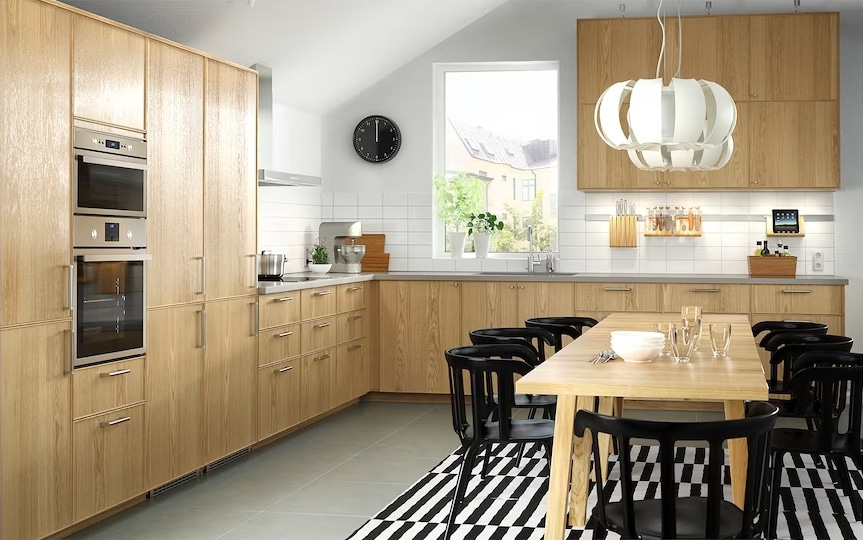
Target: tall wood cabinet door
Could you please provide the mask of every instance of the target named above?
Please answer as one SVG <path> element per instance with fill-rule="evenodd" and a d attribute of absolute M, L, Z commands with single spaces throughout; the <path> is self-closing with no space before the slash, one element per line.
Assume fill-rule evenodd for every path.
<path fill-rule="evenodd" d="M 68 11 L 34 0 L 0 3 L 0 137 L 0 261 L 0 326 L 66 318 L 70 316 L 70 207 L 71 195 L 70 88 L 72 15 Z M 38 224 L 39 234 L 34 234 L 34 224 Z"/>
<path fill-rule="evenodd" d="M 30 539 L 41 538 L 72 524 L 72 433 L 70 323 L 64 322 L 0 331 L 0 446 L 2 510 L 0 514 L 0 536 L 5 539 Z"/>
<path fill-rule="evenodd" d="M 148 123 L 148 250 L 153 259 L 148 263 L 148 307 L 185 303 L 202 300 L 205 287 L 203 250 L 203 116 L 204 58 L 198 55 L 154 40 L 148 40 L 147 97 Z"/>
<path fill-rule="evenodd" d="M 369 382 L 367 348 L 367 339 L 359 340 L 339 345 L 336 352 L 335 371 L 333 378 L 333 405 L 338 406 L 366 394 L 369 390 Z"/>
<path fill-rule="evenodd" d="M 655 78 L 656 65 L 662 41 L 661 29 L 654 17 L 642 19 L 581 19 L 577 21 L 577 63 L 579 71 L 578 84 L 578 104 L 595 104 L 600 96 L 611 84 L 632 79 L 650 79 Z"/>
<path fill-rule="evenodd" d="M 839 100 L 839 13 L 800 13 L 776 15 L 754 15 L 750 17 L 750 85 L 751 101 Z"/>
<path fill-rule="evenodd" d="M 750 101 L 749 81 L 750 27 L 750 17 L 746 15 L 739 16 L 714 16 L 686 17 L 682 19 L 682 54 L 679 78 L 686 79 L 702 79 L 714 82 L 725 88 L 736 103 Z M 669 18 L 667 25 L 666 43 L 669 74 L 675 73 L 677 69 L 680 38 L 680 29 L 676 18 Z"/>
<path fill-rule="evenodd" d="M 410 305 L 409 325 L 411 329 L 409 340 L 411 353 L 407 378 L 410 382 L 408 392 L 419 392 L 444 394 L 449 393 L 449 379 L 447 365 L 443 354 L 446 349 L 459 346 L 463 343 L 460 320 L 461 298 L 461 283 L 449 281 L 410 281 L 409 301 Z"/>
<path fill-rule="evenodd" d="M 75 14 L 74 19 L 73 68 L 73 113 L 75 117 L 142 131 L 145 131 L 145 71 L 146 39 L 142 36 L 104 22 Z"/>
<path fill-rule="evenodd" d="M 301 383 L 302 387 L 301 394 L 302 398 L 301 409 L 303 420 L 311 418 L 329 410 L 335 405 L 333 393 L 333 383 L 336 348 L 319 351 L 303 357 L 301 361 Z"/>
<path fill-rule="evenodd" d="M 260 368 L 258 375 L 258 433 L 257 437 L 259 441 L 297 424 L 303 420 L 302 413 L 302 362 L 300 358 L 295 358 Z"/>
<path fill-rule="evenodd" d="M 518 326 L 525 326 L 525 320 L 529 318 L 560 316 L 571 316 L 574 312 L 574 283 L 543 283 L 533 282 L 531 283 L 521 283 L 517 284 L 518 298 Z M 546 345 L 546 353 L 547 357 L 554 353 L 554 348 Z M 565 337 L 564 344 L 569 342 L 571 338 Z"/>
<path fill-rule="evenodd" d="M 256 292 L 257 274 L 255 254 L 257 219 L 256 139 L 257 75 L 211 60 L 207 60 L 205 93 L 204 228 L 205 233 L 204 248 L 206 259 L 207 286 L 206 297 L 210 299 L 252 294 Z"/>
<path fill-rule="evenodd" d="M 253 327 L 253 313 L 257 308 L 254 296 L 223 301 L 206 303 L 206 352 L 204 376 L 204 455 L 206 464 L 252 444 L 256 434 L 255 418 L 257 410 L 256 379 L 258 368 L 255 331 Z"/>
<path fill-rule="evenodd" d="M 788 101 L 780 102 L 751 103 L 750 158 L 750 172 L 751 188 L 765 189 L 788 188 L 838 189 L 840 185 L 839 142 L 839 101 Z"/>
<path fill-rule="evenodd" d="M 379 328 L 380 360 L 379 364 L 380 390 L 384 392 L 391 392 L 405 391 L 406 383 L 404 374 L 407 373 L 410 350 L 409 335 L 411 331 L 409 327 L 408 282 L 404 281 L 381 281 L 379 285 Z"/>
<path fill-rule="evenodd" d="M 77 522 L 143 493 L 147 488 L 145 481 L 144 444 L 145 422 L 145 405 L 140 405 L 77 421 L 74 425 L 75 481 L 74 516 Z"/>
<path fill-rule="evenodd" d="M 578 104 L 577 186 L 579 190 L 609 190 L 650 189 L 663 187 L 661 173 L 641 170 L 633 164 L 626 151 L 611 148 L 600 138 L 595 126 L 594 119 L 595 104 Z"/>
<path fill-rule="evenodd" d="M 203 304 L 192 304 L 170 308 L 149 310 L 147 324 L 147 362 L 148 380 L 146 397 L 148 412 L 147 416 L 148 486 L 158 486 L 203 466 L 203 404 L 204 350 L 202 340 Z"/>
<path fill-rule="evenodd" d="M 519 326 L 518 301 L 517 284 L 508 282 L 461 282 L 461 319 L 462 329 L 460 337 L 460 345 L 470 345 L 469 332 L 474 329 Z"/>

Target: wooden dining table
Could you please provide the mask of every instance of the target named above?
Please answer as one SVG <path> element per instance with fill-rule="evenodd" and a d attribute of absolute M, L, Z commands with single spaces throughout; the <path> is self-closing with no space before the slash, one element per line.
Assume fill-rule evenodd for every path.
<path fill-rule="evenodd" d="M 575 437 L 573 432 L 574 418 L 578 409 L 594 410 L 595 399 L 599 396 L 599 413 L 612 414 L 614 400 L 628 399 L 713 402 L 723 402 L 726 420 L 743 418 L 745 401 L 768 399 L 768 389 L 763 368 L 758 355 L 748 316 L 739 314 L 704 314 L 702 337 L 698 351 L 693 353 L 689 363 L 676 363 L 673 357 L 660 357 L 648 363 L 633 363 L 617 359 L 604 363 L 592 364 L 589 360 L 610 347 L 610 332 L 618 330 L 653 331 L 655 322 L 678 322 L 676 316 L 653 313 L 613 313 L 516 382 L 517 393 L 558 395 L 545 535 L 545 540 L 559 540 L 564 538 L 569 497 L 569 526 L 584 526 L 586 522 L 591 448 L 591 436 Z M 742 507 L 745 490 L 747 451 L 745 438 L 728 442 L 733 499 L 735 504 Z M 709 323 L 730 323 L 732 327 L 730 348 L 726 357 L 714 358 L 711 351 L 708 329 Z M 607 465 L 609 438 L 604 435 L 599 440 L 604 470 Z"/>

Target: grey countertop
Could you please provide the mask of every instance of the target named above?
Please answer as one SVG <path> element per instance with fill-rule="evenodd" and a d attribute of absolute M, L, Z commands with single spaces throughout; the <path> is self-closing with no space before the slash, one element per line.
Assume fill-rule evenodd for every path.
<path fill-rule="evenodd" d="M 415 280 L 500 281 L 565 282 L 641 283 L 742 284 L 815 285 L 848 285 L 848 279 L 835 276 L 801 276 L 793 278 L 752 278 L 747 275 L 677 274 L 626 274 L 596 273 L 556 274 L 552 275 L 538 274 L 460 272 L 389 272 L 391 273 L 327 274 L 323 277 L 306 281 L 258 282 L 258 294 L 271 294 L 327 286 L 374 280 L 382 281 Z M 301 279 L 315 276 L 309 273 L 285 275 L 283 279 Z"/>

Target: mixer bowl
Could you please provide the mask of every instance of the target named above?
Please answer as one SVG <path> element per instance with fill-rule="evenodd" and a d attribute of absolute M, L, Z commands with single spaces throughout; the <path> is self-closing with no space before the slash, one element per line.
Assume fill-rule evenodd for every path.
<path fill-rule="evenodd" d="M 366 252 L 366 245 L 346 245 L 341 248 L 342 259 L 343 258 L 347 264 L 353 264 L 360 263 Z"/>

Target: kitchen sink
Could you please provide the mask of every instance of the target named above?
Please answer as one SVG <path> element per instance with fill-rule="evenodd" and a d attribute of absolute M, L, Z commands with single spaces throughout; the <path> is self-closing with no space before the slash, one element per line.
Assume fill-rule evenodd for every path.
<path fill-rule="evenodd" d="M 522 277 L 530 276 L 545 277 L 565 277 L 577 275 L 577 273 L 570 273 L 556 272 L 551 274 L 547 274 L 543 272 L 530 273 L 526 272 L 505 272 L 483 271 L 472 274 L 472 275 L 493 276 L 500 276 L 507 277 L 505 276 Z"/>

